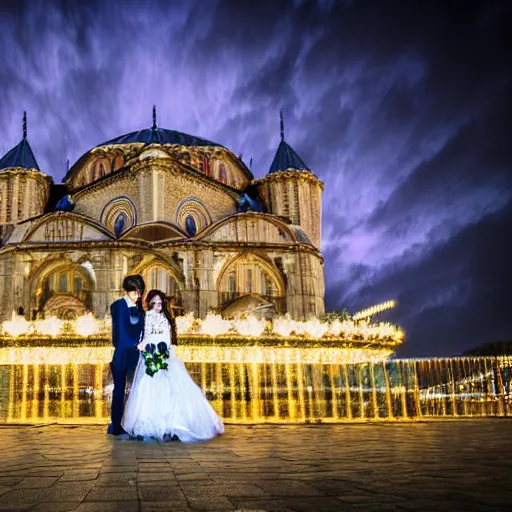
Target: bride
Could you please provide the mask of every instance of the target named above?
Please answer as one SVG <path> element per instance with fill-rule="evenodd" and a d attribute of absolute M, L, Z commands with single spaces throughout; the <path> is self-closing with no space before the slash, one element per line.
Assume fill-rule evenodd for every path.
<path fill-rule="evenodd" d="M 141 352 L 132 387 L 126 405 L 122 423 L 124 430 L 133 437 L 152 437 L 159 440 L 170 439 L 176 435 L 184 444 L 208 440 L 224 432 L 223 423 L 203 394 L 202 390 L 194 382 L 187 371 L 184 364 L 176 355 L 174 347 L 176 339 L 171 340 L 170 314 L 165 307 L 165 294 L 158 290 L 151 290 L 146 297 L 147 310 L 145 317 L 144 337 L 138 347 Z M 160 369 L 151 375 L 147 373 L 147 368 L 144 356 L 149 357 L 146 347 L 152 344 L 156 347 L 162 342 L 167 345 L 169 355 Z"/>

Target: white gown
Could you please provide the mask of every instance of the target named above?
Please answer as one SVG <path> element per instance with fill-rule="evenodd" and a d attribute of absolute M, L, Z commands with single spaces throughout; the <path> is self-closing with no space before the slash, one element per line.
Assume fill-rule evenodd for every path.
<path fill-rule="evenodd" d="M 200 387 L 193 381 L 184 364 L 176 355 L 175 349 L 170 340 L 170 325 L 164 313 L 146 312 L 144 343 L 152 343 L 156 345 L 162 341 L 166 342 L 169 348 L 168 370 L 158 370 L 153 376 L 146 374 L 146 366 L 141 353 L 131 389 L 125 408 L 122 424 L 125 431 L 132 436 L 151 437 L 162 441 L 165 436 L 176 436 L 184 443 L 200 442 L 211 439 L 224 432 L 224 425 L 205 397 Z"/>

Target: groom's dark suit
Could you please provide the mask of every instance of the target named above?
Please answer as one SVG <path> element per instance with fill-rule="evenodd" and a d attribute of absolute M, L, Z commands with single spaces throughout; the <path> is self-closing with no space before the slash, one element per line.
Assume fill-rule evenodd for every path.
<path fill-rule="evenodd" d="M 126 299 L 122 298 L 112 303 L 111 307 L 112 325 L 112 342 L 115 348 L 111 364 L 114 386 L 112 399 L 111 422 L 108 428 L 108 433 L 116 435 L 122 433 L 121 421 L 124 413 L 126 378 L 134 373 L 139 357 L 137 346 L 141 338 L 144 326 L 144 318 L 136 306 L 129 307 Z"/>

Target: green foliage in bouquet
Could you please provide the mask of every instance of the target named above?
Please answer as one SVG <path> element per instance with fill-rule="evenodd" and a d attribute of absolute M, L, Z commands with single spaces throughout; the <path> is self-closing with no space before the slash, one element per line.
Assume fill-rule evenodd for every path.
<path fill-rule="evenodd" d="M 146 374 L 152 377 L 160 370 L 168 370 L 168 364 L 166 361 L 169 357 L 169 352 L 167 344 L 165 342 L 161 342 L 156 346 L 153 344 L 146 344 L 145 350 L 142 354 L 145 362 L 146 368 Z"/>

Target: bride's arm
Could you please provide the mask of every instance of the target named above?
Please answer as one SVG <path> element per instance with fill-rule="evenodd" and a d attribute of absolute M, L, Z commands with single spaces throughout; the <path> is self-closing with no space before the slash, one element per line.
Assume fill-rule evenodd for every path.
<path fill-rule="evenodd" d="M 146 340 L 147 334 L 149 331 L 150 323 L 151 323 L 150 319 L 150 315 L 146 314 L 145 317 L 145 323 L 142 340 L 140 342 L 137 346 L 138 350 L 143 352 L 147 343 Z"/>

